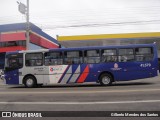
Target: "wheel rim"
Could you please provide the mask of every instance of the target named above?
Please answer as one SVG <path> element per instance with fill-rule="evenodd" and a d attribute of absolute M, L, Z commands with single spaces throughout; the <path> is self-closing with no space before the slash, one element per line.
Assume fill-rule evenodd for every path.
<path fill-rule="evenodd" d="M 26 83 L 28 87 L 29 86 L 32 86 L 33 84 L 33 80 L 31 79 L 27 79 Z"/>
<path fill-rule="evenodd" d="M 109 84 L 111 80 L 108 76 L 104 76 L 102 79 L 103 84 L 108 85 Z"/>

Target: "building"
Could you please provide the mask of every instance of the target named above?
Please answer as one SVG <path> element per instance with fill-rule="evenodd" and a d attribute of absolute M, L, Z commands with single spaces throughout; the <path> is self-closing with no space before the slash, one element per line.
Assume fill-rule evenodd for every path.
<path fill-rule="evenodd" d="M 17 24 L 12 24 L 0 25 L 0 68 L 1 70 L 4 66 L 4 62 L 5 52 L 12 51 L 22 50 L 26 50 L 26 24 L 24 23 L 15 23 Z M 59 45 L 56 39 L 55 39 L 44 32 L 38 27 L 35 25 L 31 23 L 30 24 L 30 38 L 29 49 L 34 49 L 51 48 L 59 48 Z"/>
<path fill-rule="evenodd" d="M 158 54 L 160 58 L 160 32 L 147 32 L 145 33 L 134 33 L 116 34 L 109 34 L 91 35 L 87 35 L 69 36 L 57 36 L 57 39 L 62 46 L 69 47 L 75 47 L 92 46 L 98 46 L 115 45 L 119 45 L 136 44 L 145 44 L 152 43 L 156 42 L 157 44 L 158 50 Z"/>

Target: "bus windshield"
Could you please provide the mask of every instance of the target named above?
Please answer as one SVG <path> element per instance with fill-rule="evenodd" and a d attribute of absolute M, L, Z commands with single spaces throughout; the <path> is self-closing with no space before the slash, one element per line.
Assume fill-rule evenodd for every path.
<path fill-rule="evenodd" d="M 6 59 L 5 66 L 5 71 L 11 71 L 9 70 L 19 69 L 23 67 L 23 54 L 9 54 L 7 55 L 6 56 L 6 57 L 5 61 Z"/>

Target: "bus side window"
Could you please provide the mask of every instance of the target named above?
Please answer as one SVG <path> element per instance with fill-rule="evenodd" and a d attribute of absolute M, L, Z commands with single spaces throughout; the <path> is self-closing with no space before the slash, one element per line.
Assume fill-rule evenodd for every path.
<path fill-rule="evenodd" d="M 108 49 L 106 50 L 102 50 L 101 53 L 102 58 L 102 62 L 116 62 L 117 60 L 117 56 L 116 49 Z"/>
<path fill-rule="evenodd" d="M 28 66 L 42 66 L 43 64 L 43 53 L 27 53 L 25 57 L 25 65 Z"/>
<path fill-rule="evenodd" d="M 84 62 L 87 63 L 94 64 L 95 63 L 99 63 L 100 61 L 100 51 L 98 50 L 88 50 L 84 51 Z"/>
<path fill-rule="evenodd" d="M 136 61 L 151 61 L 153 58 L 153 48 L 149 47 L 145 47 L 147 48 L 136 48 L 135 50 L 136 54 L 135 58 L 136 56 Z"/>
<path fill-rule="evenodd" d="M 129 48 L 121 48 L 120 50 L 119 48 L 119 52 L 118 61 L 121 62 L 125 62 L 134 61 L 135 57 L 134 59 L 134 50 Z"/>
<path fill-rule="evenodd" d="M 83 59 L 82 58 L 83 56 L 82 51 L 67 51 L 65 52 L 64 53 L 64 58 L 65 64 L 81 64 Z"/>
<path fill-rule="evenodd" d="M 47 66 L 52 65 L 62 65 L 63 63 L 63 57 L 62 52 L 57 51 L 59 52 L 56 51 L 54 52 L 47 52 L 44 54 L 45 62 L 44 64 Z"/>

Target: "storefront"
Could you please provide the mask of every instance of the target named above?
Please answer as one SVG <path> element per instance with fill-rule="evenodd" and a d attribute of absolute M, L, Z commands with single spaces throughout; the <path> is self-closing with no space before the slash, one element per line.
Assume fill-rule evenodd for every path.
<path fill-rule="evenodd" d="M 26 49 L 26 24 L 24 23 L 15 23 L 17 24 L 12 24 L 0 25 L 0 68 L 1 70 L 4 66 L 4 61 L 5 53 L 11 51 L 27 50 Z M 37 49 L 54 48 L 59 48 L 59 45 L 56 39 L 55 39 L 44 32 L 38 27 L 35 25 L 31 23 L 30 24 L 30 38 L 29 49 Z"/>
<path fill-rule="evenodd" d="M 160 32 L 147 32 L 145 33 L 133 33 L 113 34 L 109 34 L 91 35 L 87 35 L 69 36 L 57 36 L 57 39 L 60 44 L 65 47 L 75 47 L 92 46 L 99 46 L 116 45 L 120 45 L 137 44 L 147 44 L 156 42 L 158 49 L 158 53 L 160 58 Z"/>

